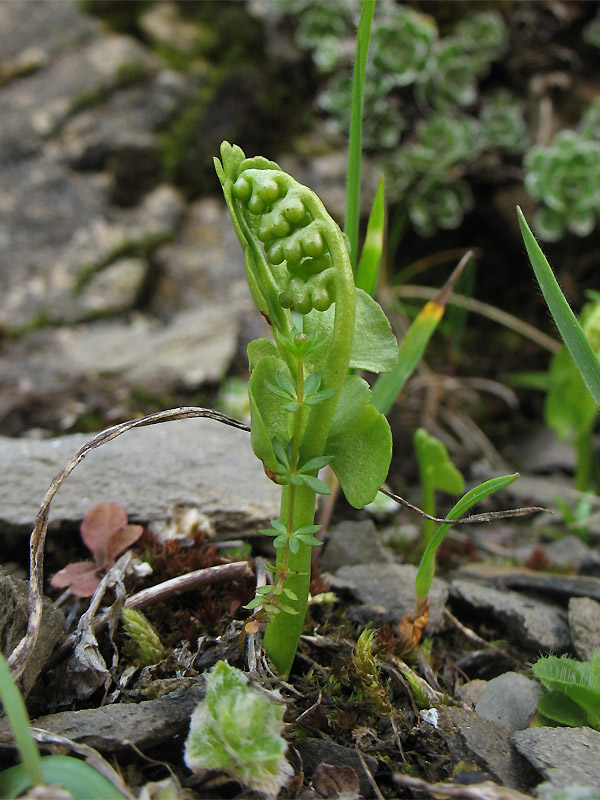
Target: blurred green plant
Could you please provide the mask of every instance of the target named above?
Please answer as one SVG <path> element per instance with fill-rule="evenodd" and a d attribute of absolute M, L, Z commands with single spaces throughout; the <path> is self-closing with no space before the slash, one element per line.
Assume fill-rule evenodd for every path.
<path fill-rule="evenodd" d="M 553 357 L 549 366 L 547 395 L 544 410 L 545 421 L 558 437 L 573 442 L 576 454 L 575 490 L 586 492 L 592 489 L 598 491 L 598 463 L 593 444 L 593 430 L 598 417 L 598 406 L 589 392 L 579 370 L 565 345 Z M 600 355 L 600 301 L 585 305 L 581 315 L 582 328 L 597 355 Z"/>
<path fill-rule="evenodd" d="M 421 509 L 431 516 L 436 516 L 435 491 L 442 491 L 448 494 L 459 495 L 464 492 L 464 479 L 460 472 L 451 461 L 446 446 L 436 437 L 431 434 L 424 428 L 418 428 L 414 436 L 414 444 L 417 457 L 423 501 Z M 423 519 L 423 536 L 425 547 L 429 544 L 435 534 L 435 522 L 430 519 Z"/>
<path fill-rule="evenodd" d="M 553 655 L 541 658 L 532 665 L 532 671 L 548 691 L 538 700 L 538 711 L 543 721 L 571 727 L 588 726 L 600 731 L 600 650 L 594 653 L 591 661 L 579 661 L 565 656 L 559 657 Z"/>
<path fill-rule="evenodd" d="M 434 18 L 415 9 L 384 0 L 376 5 L 373 28 L 372 57 L 367 64 L 364 87 L 364 147 L 382 157 L 388 182 L 388 199 L 400 204 L 400 228 L 410 222 L 422 236 L 431 236 L 439 229 L 455 229 L 474 204 L 468 180 L 464 179 L 478 157 L 487 149 L 502 150 L 510 155 L 520 153 L 526 145 L 525 125 L 521 108 L 508 91 L 496 93 L 488 101 L 480 86 L 492 63 L 503 55 L 508 45 L 508 29 L 501 15 L 494 11 L 477 12 L 457 21 L 450 33 L 442 36 Z M 312 0 L 277 0 L 278 13 L 293 16 L 297 45 L 310 51 L 319 70 L 328 78 L 317 102 L 328 115 L 328 123 L 337 133 L 348 131 L 350 108 L 348 101 L 351 68 L 349 38 L 353 35 L 359 7 L 358 2 L 338 3 L 316 2 Z"/>
<path fill-rule="evenodd" d="M 533 147 L 527 154 L 524 161 L 526 170 L 525 183 L 527 190 L 540 205 L 534 217 L 534 226 L 540 237 L 547 241 L 558 241 L 567 231 L 583 238 L 594 230 L 600 210 L 600 142 L 586 138 L 581 133 L 571 130 L 564 130 L 557 133 L 548 147 Z"/>

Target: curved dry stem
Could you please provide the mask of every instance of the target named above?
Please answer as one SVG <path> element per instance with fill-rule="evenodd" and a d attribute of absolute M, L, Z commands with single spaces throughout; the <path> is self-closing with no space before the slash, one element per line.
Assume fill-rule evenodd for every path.
<path fill-rule="evenodd" d="M 30 573 L 28 599 L 28 621 L 26 633 L 16 646 L 8 659 L 14 679 L 18 680 L 24 671 L 37 640 L 41 621 L 42 607 L 43 558 L 50 506 L 58 490 L 77 465 L 81 462 L 90 451 L 111 441 L 131 429 L 170 421 L 193 418 L 208 418 L 248 432 L 249 426 L 217 411 L 198 407 L 180 407 L 162 411 L 112 426 L 97 434 L 77 451 L 53 479 L 45 495 L 36 517 L 36 521 L 30 537 Z"/>

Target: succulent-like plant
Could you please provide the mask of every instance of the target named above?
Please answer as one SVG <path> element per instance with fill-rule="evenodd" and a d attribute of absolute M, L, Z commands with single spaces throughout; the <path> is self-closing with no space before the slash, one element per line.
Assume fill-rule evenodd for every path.
<path fill-rule="evenodd" d="M 500 90 L 483 102 L 479 117 L 482 135 L 485 141 L 486 148 L 497 148 L 512 153 L 521 153 L 527 148 L 528 140 L 528 133 L 521 105 L 508 91 Z"/>
<path fill-rule="evenodd" d="M 391 17 L 384 17 L 373 28 L 373 66 L 374 70 L 387 76 L 393 86 L 407 86 L 421 80 L 428 69 L 433 47 L 438 38 L 437 26 L 432 18 L 405 6 L 400 6 Z"/>
<path fill-rule="evenodd" d="M 184 755 L 187 766 L 193 771 L 219 770 L 250 789 L 275 797 L 292 773 L 292 769 L 285 756 L 287 744 L 282 735 L 284 707 L 280 694 L 251 686 L 247 675 L 224 661 L 218 661 L 206 678 L 206 695 L 192 715 Z"/>
<path fill-rule="evenodd" d="M 600 142 L 588 139 L 573 130 L 563 130 L 556 135 L 548 147 L 534 147 L 527 154 L 525 160 L 526 173 L 525 184 L 530 194 L 542 204 L 534 218 L 535 228 L 540 237 L 548 241 L 557 241 L 567 231 L 582 237 L 590 234 L 596 225 L 597 216 L 600 211 Z"/>

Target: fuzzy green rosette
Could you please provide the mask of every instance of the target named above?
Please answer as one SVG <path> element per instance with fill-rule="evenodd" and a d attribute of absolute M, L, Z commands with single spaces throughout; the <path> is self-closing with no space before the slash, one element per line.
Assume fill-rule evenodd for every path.
<path fill-rule="evenodd" d="M 189 734 L 185 744 L 184 759 L 191 771 L 219 770 L 250 789 L 271 796 L 276 796 L 293 771 L 285 756 L 287 744 L 281 733 L 285 708 L 277 693 L 250 687 L 246 674 L 220 660 L 206 678 L 206 697 L 197 707 L 191 717 Z"/>

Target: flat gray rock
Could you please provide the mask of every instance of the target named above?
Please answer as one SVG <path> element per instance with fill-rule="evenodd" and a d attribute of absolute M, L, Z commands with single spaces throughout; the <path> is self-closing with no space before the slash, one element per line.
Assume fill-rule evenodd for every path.
<path fill-rule="evenodd" d="M 600 787 L 600 733 L 589 728 L 538 727 L 516 732 L 511 738 L 517 749 L 543 777 L 557 786 L 565 786 L 575 783 Z"/>
<path fill-rule="evenodd" d="M 125 507 L 130 520 L 149 521 L 169 518 L 175 509 L 193 507 L 210 517 L 219 535 L 235 532 L 250 534 L 278 513 L 279 490 L 264 474 L 261 464 L 252 453 L 249 434 L 210 420 L 194 419 L 166 423 L 132 430 L 109 443 L 90 452 L 67 479 L 57 494 L 50 509 L 51 524 L 64 522 L 78 525 L 87 511 L 99 502 L 117 502 Z M 6 466 L 0 486 L 0 531 L 28 533 L 51 480 L 73 454 L 91 437 L 77 434 L 48 440 L 13 439 L 0 436 L 0 463 Z"/>
<path fill-rule="evenodd" d="M 600 650 L 600 603 L 588 597 L 574 597 L 569 600 L 568 619 L 575 651 L 580 659 L 586 661 L 591 660 L 594 653 Z"/>
<path fill-rule="evenodd" d="M 475 705 L 475 710 L 477 714 L 485 719 L 494 721 L 514 731 L 525 729 L 537 710 L 537 703 L 544 690 L 539 683 L 521 674 L 513 672 L 508 672 L 488 681 Z"/>
<path fill-rule="evenodd" d="M 358 599 L 369 606 L 378 606 L 387 611 L 390 617 L 397 621 L 414 608 L 415 602 L 414 583 L 418 567 L 410 565 L 387 563 L 374 563 L 340 567 L 335 574 L 338 580 L 335 585 L 339 587 L 339 579 L 345 582 Z M 429 597 L 430 606 L 429 623 L 426 629 L 427 633 L 435 633 L 443 627 L 443 613 L 448 595 L 448 585 L 439 579 L 434 578 Z"/>
<path fill-rule="evenodd" d="M 523 791 L 529 789 L 535 782 L 533 770 L 528 769 L 528 764 L 519 754 L 512 744 L 510 730 L 504 726 L 489 720 L 485 720 L 473 711 L 461 708 L 441 706 L 437 708 L 437 723 L 435 727 L 437 735 L 445 741 L 454 762 L 463 761 L 474 763 L 503 785 Z"/>
<path fill-rule="evenodd" d="M 600 601 L 600 578 L 588 576 L 573 576 L 539 572 L 519 567 L 506 567 L 491 563 L 481 563 L 466 564 L 458 570 L 457 577 L 469 579 L 504 590 L 508 588 L 544 594 L 566 601 L 569 597 L 590 597 Z"/>
<path fill-rule="evenodd" d="M 160 698 L 137 703 L 121 703 L 82 710 L 61 712 L 40 717 L 33 721 L 32 725 L 87 745 L 106 753 L 127 750 L 131 744 L 143 749 L 172 741 L 173 737 L 187 733 L 190 717 L 196 706 L 204 698 L 204 680 L 199 680 L 197 684 L 178 689 Z M 0 741 L 3 737 L 5 724 L 0 724 Z"/>
<path fill-rule="evenodd" d="M 544 602 L 513 591 L 502 591 L 467 580 L 454 580 L 451 585 L 453 594 L 462 601 L 478 611 L 491 614 L 505 626 L 507 634 L 522 647 L 537 652 L 541 650 L 548 652 L 562 652 L 569 648 L 571 641 L 566 612 L 561 608 L 550 601 Z"/>

